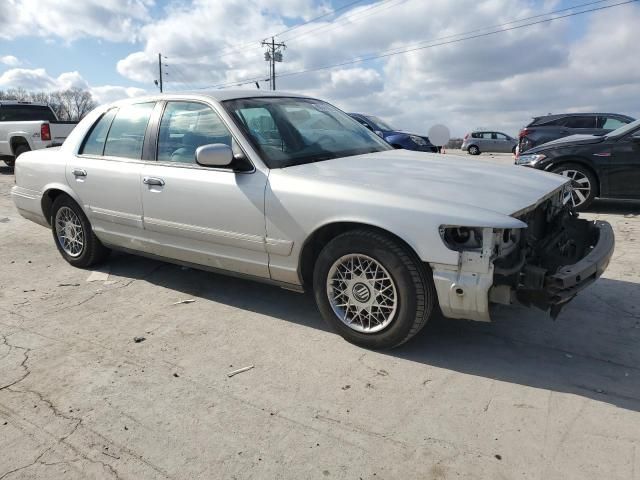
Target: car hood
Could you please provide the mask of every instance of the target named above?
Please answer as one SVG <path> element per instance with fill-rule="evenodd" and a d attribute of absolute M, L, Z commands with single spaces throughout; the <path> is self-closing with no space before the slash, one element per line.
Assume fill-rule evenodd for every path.
<path fill-rule="evenodd" d="M 478 160 L 469 160 L 462 156 L 433 154 L 404 150 L 392 150 L 289 167 L 280 171 L 293 181 L 306 182 L 312 180 L 326 183 L 328 188 L 340 184 L 359 189 L 353 193 L 359 195 L 364 191 L 371 194 L 370 202 L 387 194 L 396 199 L 424 201 L 423 204 L 435 209 L 439 205 L 456 206 L 458 211 L 488 211 L 502 215 L 512 215 L 537 204 L 569 180 L 561 176 L 533 169 Z"/>
<path fill-rule="evenodd" d="M 604 141 L 604 136 L 589 135 L 578 134 L 560 138 L 535 147 L 526 151 L 527 154 L 544 150 L 548 148 L 563 147 L 578 145 L 595 144 Z"/>

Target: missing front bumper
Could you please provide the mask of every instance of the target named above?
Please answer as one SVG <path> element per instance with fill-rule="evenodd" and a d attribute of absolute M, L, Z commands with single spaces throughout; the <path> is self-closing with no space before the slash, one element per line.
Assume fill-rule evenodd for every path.
<path fill-rule="evenodd" d="M 588 253 L 575 263 L 570 265 L 561 265 L 552 273 L 536 266 L 529 268 L 523 276 L 523 282 L 516 292 L 517 300 L 526 305 L 533 305 L 544 310 L 548 310 L 553 318 L 557 316 L 561 309 L 581 291 L 600 277 L 607 267 L 614 251 L 615 245 L 615 237 L 611 225 L 607 222 L 602 221 L 588 222 L 584 220 L 577 220 L 585 223 L 585 231 L 592 240 L 586 249 Z"/>

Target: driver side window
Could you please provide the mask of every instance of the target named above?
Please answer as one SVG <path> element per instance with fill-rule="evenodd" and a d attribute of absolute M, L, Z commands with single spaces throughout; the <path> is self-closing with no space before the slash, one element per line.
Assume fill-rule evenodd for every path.
<path fill-rule="evenodd" d="M 232 141 L 232 136 L 218 115 L 209 106 L 195 102 L 169 101 L 163 114 L 159 129 L 157 158 L 158 162 L 173 162 L 189 164 L 196 164 L 195 152 L 198 147 L 210 144 L 225 144 L 233 148 Z"/>

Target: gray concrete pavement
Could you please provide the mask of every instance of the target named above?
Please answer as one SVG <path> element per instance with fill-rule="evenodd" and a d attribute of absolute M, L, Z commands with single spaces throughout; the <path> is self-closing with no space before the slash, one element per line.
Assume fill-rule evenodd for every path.
<path fill-rule="evenodd" d="M 0 479 L 193 479 L 197 478 L 282 479 L 598 479 L 640 480 L 640 202 L 598 201 L 587 216 L 611 221 L 617 234 L 617 249 L 606 276 L 573 301 L 555 322 L 536 310 L 505 308 L 496 311 L 493 324 L 436 319 L 412 342 L 392 352 L 373 352 L 354 347 L 326 329 L 309 295 L 116 253 L 101 270 L 109 275 L 88 283 L 91 272 L 72 268 L 57 253 L 50 232 L 17 216 L 8 194 L 14 178 L 7 169 L 0 167 Z M 225 373 L 250 364 L 256 367 L 229 379 Z M 173 305 L 189 298 L 193 303 Z M 135 344 L 136 335 L 147 339 Z"/>

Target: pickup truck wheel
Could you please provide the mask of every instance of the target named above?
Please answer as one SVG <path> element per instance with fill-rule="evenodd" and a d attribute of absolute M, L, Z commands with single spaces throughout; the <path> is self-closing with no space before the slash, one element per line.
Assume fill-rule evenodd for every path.
<path fill-rule="evenodd" d="M 411 338 L 423 328 L 431 314 L 437 297 L 431 274 L 413 252 L 389 236 L 369 230 L 355 230 L 339 235 L 326 245 L 317 259 L 314 270 L 314 293 L 320 312 L 327 323 L 349 342 L 368 348 L 381 349 L 399 346 Z"/>
<path fill-rule="evenodd" d="M 480 153 L 479 147 L 475 145 L 472 145 L 468 147 L 468 153 L 472 155 L 479 155 Z"/>
<path fill-rule="evenodd" d="M 552 172 L 572 179 L 573 190 L 564 200 L 571 204 L 576 210 L 580 211 L 589 207 L 592 203 L 596 196 L 598 183 L 596 178 L 591 171 L 579 164 L 575 163 L 565 163 L 551 170 Z"/>
<path fill-rule="evenodd" d="M 72 199 L 65 195 L 61 195 L 53 202 L 51 223 L 54 240 L 59 251 L 67 262 L 76 267 L 85 268 L 95 264 L 107 257 L 109 251 L 94 234 L 89 221 L 83 211 Z"/>

